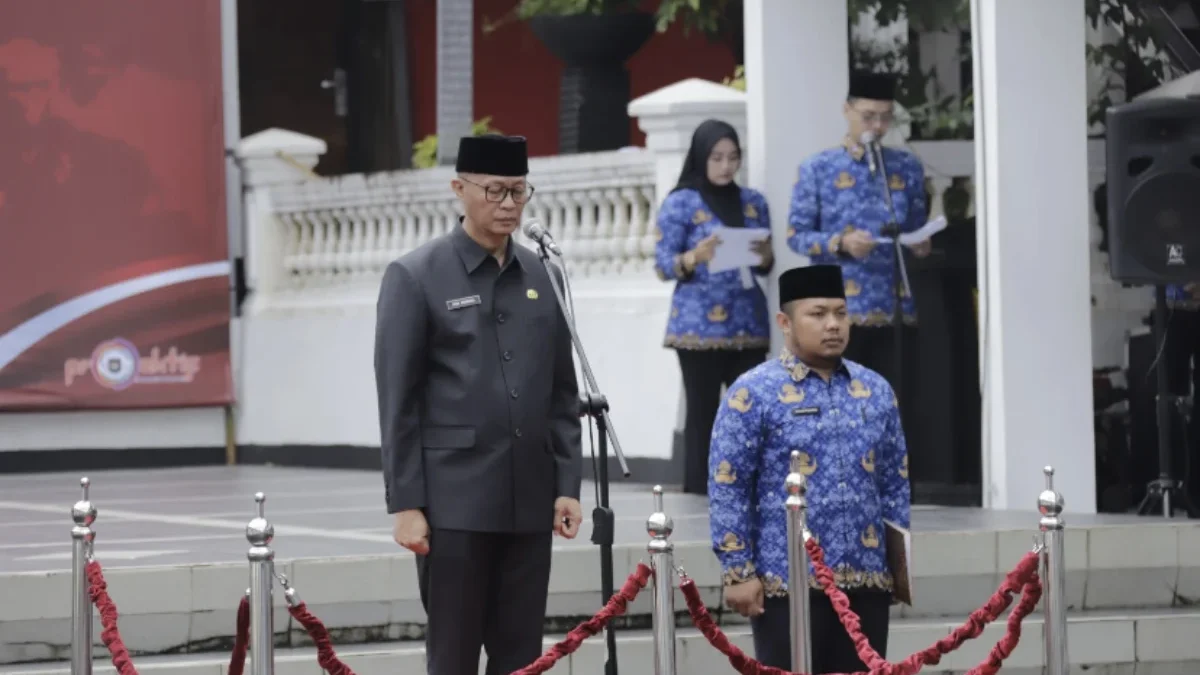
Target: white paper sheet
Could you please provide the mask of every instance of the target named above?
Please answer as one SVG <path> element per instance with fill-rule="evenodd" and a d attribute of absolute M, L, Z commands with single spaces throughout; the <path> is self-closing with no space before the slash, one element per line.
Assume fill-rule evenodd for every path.
<path fill-rule="evenodd" d="M 940 216 L 928 222 L 916 231 L 909 233 L 901 233 L 899 239 L 901 243 L 907 246 L 911 246 L 925 241 L 946 228 L 947 222 L 943 216 Z M 893 240 L 889 237 L 879 237 L 876 242 L 883 243 L 891 243 Z"/>
<path fill-rule="evenodd" d="M 753 243 L 767 239 L 770 235 L 770 231 L 764 228 L 733 228 L 718 226 L 713 232 L 721 242 L 715 250 L 713 259 L 708 263 L 708 272 L 713 273 L 742 268 L 746 269 L 760 265 L 762 261 L 761 257 L 750 248 Z"/>

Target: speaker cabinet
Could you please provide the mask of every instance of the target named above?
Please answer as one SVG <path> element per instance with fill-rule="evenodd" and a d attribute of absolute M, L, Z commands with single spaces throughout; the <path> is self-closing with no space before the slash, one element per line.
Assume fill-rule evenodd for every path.
<path fill-rule="evenodd" d="M 1106 151 L 1108 216 L 1107 221 L 1111 276 L 1116 281 L 1138 285 L 1154 285 L 1200 281 L 1200 99 L 1152 98 L 1139 100 L 1108 110 Z"/>

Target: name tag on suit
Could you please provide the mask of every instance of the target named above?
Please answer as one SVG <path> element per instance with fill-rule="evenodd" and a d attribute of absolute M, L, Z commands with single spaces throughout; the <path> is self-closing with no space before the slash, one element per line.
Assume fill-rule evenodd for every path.
<path fill-rule="evenodd" d="M 481 304 L 481 297 L 478 295 L 473 295 L 471 296 L 463 297 L 446 301 L 447 308 L 452 311 L 479 305 Z"/>

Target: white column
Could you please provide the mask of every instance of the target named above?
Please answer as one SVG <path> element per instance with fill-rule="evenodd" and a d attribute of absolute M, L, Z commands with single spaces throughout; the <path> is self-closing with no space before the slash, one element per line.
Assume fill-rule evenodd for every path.
<path fill-rule="evenodd" d="M 237 14 L 238 0 L 221 0 L 221 24 L 223 113 L 225 145 L 226 150 L 233 150 L 241 137 L 240 120 Z M 242 206 L 240 169 L 234 157 L 227 153 L 225 158 L 228 245 L 231 259 L 244 255 L 244 238 L 242 226 Z"/>
<path fill-rule="evenodd" d="M 437 4 L 437 101 L 438 164 L 453 165 L 457 157 L 460 137 L 470 135 L 473 121 L 473 80 L 474 0 L 440 0 Z"/>
<path fill-rule="evenodd" d="M 983 464 L 984 506 L 999 509 L 1031 510 L 1043 485 L 1042 466 L 1053 465 L 1058 471 L 1055 485 L 1068 499 L 1068 513 L 1095 513 L 1095 474 L 1092 420 L 1089 267 L 1089 223 L 1084 0 L 972 0 L 975 67 L 976 190 L 979 236 L 984 413 Z M 1030 39 L 1031 26 L 1052 39 Z"/>
<path fill-rule="evenodd" d="M 847 96 L 849 73 L 848 17 L 847 2 L 837 0 L 746 0 L 744 17 L 747 96 L 747 150 L 749 185 L 764 192 L 771 210 L 776 265 L 768 287 L 769 309 L 777 307 L 776 279 L 780 271 L 807 263 L 807 259 L 791 252 L 786 243 L 788 205 L 800 163 L 809 155 L 839 143 L 847 130 L 841 107 Z M 780 348 L 780 334 L 772 321 L 773 346 Z"/>

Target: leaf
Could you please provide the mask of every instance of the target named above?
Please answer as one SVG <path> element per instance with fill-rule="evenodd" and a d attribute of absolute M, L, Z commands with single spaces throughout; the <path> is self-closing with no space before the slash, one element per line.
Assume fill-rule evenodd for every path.
<path fill-rule="evenodd" d="M 412 166 L 417 169 L 432 168 L 437 165 L 438 135 L 430 134 L 413 144 L 413 154 L 411 160 Z M 498 129 L 492 128 L 490 124 L 493 117 L 489 116 L 473 122 L 471 134 L 475 136 L 491 133 L 502 134 L 503 132 Z"/>

